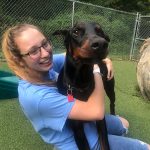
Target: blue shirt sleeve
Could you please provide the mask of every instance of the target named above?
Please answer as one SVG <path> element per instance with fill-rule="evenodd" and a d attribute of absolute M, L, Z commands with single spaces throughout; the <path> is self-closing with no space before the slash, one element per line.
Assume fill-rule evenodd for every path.
<path fill-rule="evenodd" d="M 64 65 L 65 59 L 65 54 L 63 53 L 59 54 L 54 54 L 53 57 L 53 67 L 54 71 L 57 71 L 55 72 L 60 73 L 60 71 Z"/>

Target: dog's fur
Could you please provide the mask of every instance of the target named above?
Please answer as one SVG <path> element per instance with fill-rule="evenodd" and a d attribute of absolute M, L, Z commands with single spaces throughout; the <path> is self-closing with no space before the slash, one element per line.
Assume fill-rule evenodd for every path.
<path fill-rule="evenodd" d="M 61 71 L 58 78 L 57 85 L 60 93 L 67 95 L 67 91 L 71 93 L 75 98 L 80 99 L 86 101 L 92 92 L 94 87 L 93 64 L 97 63 L 99 64 L 102 75 L 104 86 L 106 93 L 110 99 L 111 104 L 110 106 L 111 114 L 115 114 L 114 104 L 115 100 L 114 83 L 114 78 L 107 82 L 107 66 L 103 63 L 102 59 L 106 58 L 108 52 L 108 48 L 109 38 L 103 31 L 99 24 L 95 23 L 87 23 L 81 22 L 74 25 L 73 29 L 67 30 L 58 30 L 54 32 L 54 35 L 64 35 L 64 43 L 67 50 L 66 54 L 66 58 L 64 67 Z M 83 121 L 69 120 L 71 126 L 74 132 L 74 136 L 79 149 L 82 150 L 89 150 L 89 146 L 83 129 Z M 109 145 L 108 141 L 106 123 L 105 124 L 105 118 L 101 121 L 96 121 L 97 128 L 100 140 L 101 150 L 109 150 Z"/>

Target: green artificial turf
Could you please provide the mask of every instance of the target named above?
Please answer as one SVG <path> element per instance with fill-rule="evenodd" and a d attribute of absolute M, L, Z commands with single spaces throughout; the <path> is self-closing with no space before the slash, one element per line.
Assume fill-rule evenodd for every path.
<path fill-rule="evenodd" d="M 116 86 L 115 84 L 116 98 L 116 113 L 120 115 L 121 116 L 123 116 L 128 119 L 129 123 L 130 123 L 129 134 L 128 136 L 140 139 L 146 142 L 149 142 L 150 144 L 150 116 L 149 118 L 150 110 L 150 101 L 144 100 L 141 95 L 137 87 L 138 87 L 136 75 L 136 62 L 126 61 L 114 61 L 113 64 L 114 64 L 115 76 Z"/>
<path fill-rule="evenodd" d="M 17 99 L 12 99 L 10 100 L 6 100 L 0 101 L 0 149 L 3 150 L 50 150 L 52 149 L 50 145 L 44 143 L 41 139 L 38 134 L 36 134 L 32 127 L 32 126 L 28 120 L 25 117 L 21 110 Z"/>
<path fill-rule="evenodd" d="M 150 113 L 150 103 L 142 98 L 140 94 L 137 90 L 136 71 L 136 63 L 128 61 L 113 61 L 115 73 L 116 87 L 115 85 L 116 97 L 116 113 L 121 116 L 123 116 L 128 119 L 130 123 L 130 127 L 128 136 L 131 137 L 137 138 L 150 143 L 150 117 L 148 117 Z M 29 122 L 24 115 L 21 110 L 17 99 L 9 99 L 7 100 L 0 100 L 0 149 L 3 150 L 52 150 L 51 146 L 43 142 L 39 136 L 34 130 Z M 106 109 L 108 113 L 109 111 L 108 105 L 110 103 L 107 99 Z"/>

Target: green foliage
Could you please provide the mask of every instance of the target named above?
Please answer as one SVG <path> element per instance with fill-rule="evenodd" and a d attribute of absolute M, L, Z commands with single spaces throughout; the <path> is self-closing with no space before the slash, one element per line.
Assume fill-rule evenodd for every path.
<path fill-rule="evenodd" d="M 70 8 L 69 6 L 73 5 L 72 4 L 64 1 L 59 0 L 55 1 L 49 0 L 30 0 L 1 0 L 2 9 L 3 13 L 8 14 L 10 14 L 17 17 L 27 17 L 29 16 L 36 19 L 42 19 L 46 20 L 50 18 L 54 18 L 56 16 L 61 12 L 62 13 L 67 9 L 71 9 Z M 57 9 L 56 7 L 57 5 Z M 66 7 L 67 6 L 69 7 Z"/>
<path fill-rule="evenodd" d="M 42 29 L 42 30 L 46 35 L 50 35 L 51 34 L 57 29 L 63 29 L 71 26 L 71 12 L 70 14 L 66 13 L 62 13 L 64 14 L 61 14 L 57 16 L 54 18 L 50 18 L 47 20 L 41 20 L 38 24 Z"/>
<path fill-rule="evenodd" d="M 49 0 L 39 1 L 32 1 L 34 0 L 29 1 L 25 0 L 26 1 L 20 0 L 22 1 L 15 0 L 5 1 L 1 0 L 2 6 L 0 7 L 2 11 L 2 15 L 0 23 L 0 39 L 4 30 L 8 27 L 18 23 L 31 23 L 39 26 L 46 35 L 47 35 L 48 39 L 51 39 L 56 50 L 62 49 L 66 50 L 63 46 L 63 41 L 62 37 L 53 37 L 52 34 L 55 30 L 60 29 L 69 29 L 72 25 L 72 2 L 52 1 L 51 5 Z M 129 55 L 129 51 L 131 46 L 129 43 L 131 43 L 132 39 L 135 21 L 135 15 L 130 14 L 130 15 L 113 10 L 113 11 L 109 9 L 101 7 L 97 7 L 89 5 L 84 5 L 79 3 L 75 3 L 74 23 L 80 20 L 85 21 L 94 21 L 100 24 L 104 30 L 109 36 L 111 41 L 110 44 L 110 51 L 118 52 L 120 55 L 122 51 L 124 54 Z"/>
<path fill-rule="evenodd" d="M 133 1 L 129 0 L 106 0 L 108 1 L 100 0 L 81 0 L 79 1 L 91 3 L 96 5 L 100 5 L 106 7 L 112 8 L 125 11 L 130 12 L 141 12 L 143 14 L 150 14 L 150 1 L 148 0 L 131 0 Z"/>
<path fill-rule="evenodd" d="M 71 16 L 72 18 L 71 14 L 65 13 L 63 14 L 61 14 L 57 16 L 53 19 L 51 18 L 47 20 L 43 20 L 38 23 L 38 26 L 40 26 L 42 30 L 48 38 L 49 39 L 51 40 L 55 48 L 54 47 L 55 52 L 58 52 L 58 49 L 63 49 L 61 48 L 65 49 L 63 43 L 63 38 L 60 36 L 55 36 L 55 37 L 52 35 L 54 32 L 55 31 L 59 29 L 59 30 L 62 29 L 67 29 L 71 27 Z"/>
<path fill-rule="evenodd" d="M 94 9 L 90 7 L 85 5 L 86 6 L 82 6 L 82 9 L 79 8 L 74 15 L 74 23 L 80 20 L 85 21 L 94 21 L 100 24 L 104 30 L 109 36 L 111 40 L 110 45 L 110 49 L 114 50 L 116 52 L 118 51 L 119 55 L 123 51 L 119 49 L 125 49 L 129 51 L 125 52 L 129 54 L 130 47 L 129 43 L 131 43 L 134 25 L 130 23 L 133 22 L 134 16 L 129 17 L 125 19 L 124 20 L 125 16 L 124 14 L 117 14 L 116 12 L 108 11 L 107 12 L 99 9 Z M 58 29 L 67 29 L 72 26 L 71 25 L 71 21 L 72 13 L 68 14 L 68 12 L 66 12 L 62 14 L 58 14 L 55 18 L 50 18 L 46 20 L 40 20 L 40 21 L 30 16 L 28 17 L 23 17 L 16 19 L 17 18 L 10 15 L 8 16 L 4 16 L 3 19 L 4 20 L 1 24 L 2 27 L 0 32 L 2 33 L 6 27 L 11 26 L 11 25 L 23 22 L 31 23 L 39 26 L 49 39 L 51 39 L 55 47 L 55 49 L 59 49 L 63 47 L 63 49 L 65 49 L 63 46 L 63 39 L 61 38 L 51 36 L 53 32 Z M 85 18 L 85 13 L 87 14 Z"/>

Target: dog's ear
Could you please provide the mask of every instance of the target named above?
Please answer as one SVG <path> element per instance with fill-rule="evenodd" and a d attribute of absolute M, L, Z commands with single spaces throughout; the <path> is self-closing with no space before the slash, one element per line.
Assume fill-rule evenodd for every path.
<path fill-rule="evenodd" d="M 68 30 L 57 30 L 51 34 L 55 36 L 56 35 L 61 35 L 65 37 L 68 33 Z"/>
<path fill-rule="evenodd" d="M 104 34 L 105 39 L 109 42 L 110 42 L 110 39 L 108 35 L 106 34 Z"/>
<path fill-rule="evenodd" d="M 70 41 L 69 43 L 70 39 L 70 30 L 68 29 L 69 30 L 65 29 L 63 30 L 56 30 L 52 35 L 56 36 L 54 35 L 58 36 L 62 36 L 63 37 L 64 45 L 68 51 L 69 47 Z"/>

